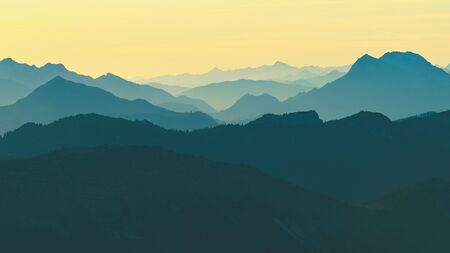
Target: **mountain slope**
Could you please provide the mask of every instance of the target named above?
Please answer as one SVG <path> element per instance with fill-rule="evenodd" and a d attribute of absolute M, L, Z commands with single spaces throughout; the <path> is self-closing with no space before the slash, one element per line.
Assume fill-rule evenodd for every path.
<path fill-rule="evenodd" d="M 76 252 L 285 252 L 364 252 L 368 246 L 357 222 L 361 219 L 358 210 L 318 194 L 308 192 L 276 179 L 270 177 L 250 168 L 214 162 L 200 158 L 179 155 L 156 148 L 107 146 L 93 149 L 67 150 L 31 159 L 17 160 L 0 160 L 2 184 L 0 184 L 0 200 L 3 204 L 0 214 L 0 240 L 3 249 L 19 251 Z"/>
<path fill-rule="evenodd" d="M 11 104 L 15 102 L 20 98 L 24 97 L 29 94 L 30 90 L 30 88 L 20 83 L 11 80 L 1 79 L 0 80 L 0 106 L 8 105 Z"/>
<path fill-rule="evenodd" d="M 26 156 L 40 154 L 63 148 L 83 146 L 95 146 L 105 144 L 135 144 L 165 147 L 178 152 L 206 157 L 211 159 L 254 166 L 271 175 L 279 177 L 311 190 L 321 192 L 337 198 L 352 201 L 363 201 L 403 187 L 410 184 L 441 176 L 450 176 L 448 150 L 450 150 L 450 112 L 436 114 L 399 121 L 392 121 L 378 113 L 362 112 L 344 119 L 324 123 L 315 112 L 301 112 L 284 115 L 267 115 L 244 126 L 230 125 L 194 131 L 188 133 L 164 130 L 149 124 L 110 118 L 94 115 L 87 117 L 82 115 L 58 121 L 47 126 L 28 124 L 4 136 L 0 142 L 0 156 Z"/>
<path fill-rule="evenodd" d="M 387 218 L 384 225 L 386 234 L 393 233 L 397 235 L 395 240 L 392 241 L 389 247 L 393 250 L 399 252 L 444 252 L 448 251 L 450 236 L 450 178 L 440 178 L 407 187 L 393 193 L 388 194 L 367 204 L 370 209 L 382 211 Z"/>
<path fill-rule="evenodd" d="M 237 80 L 237 81 L 209 84 L 205 86 L 194 88 L 184 92 L 182 94 L 189 97 L 201 99 L 216 108 L 222 110 L 229 107 L 246 94 L 256 95 L 257 96 L 266 93 L 280 100 L 284 100 L 289 97 L 294 96 L 303 91 L 309 90 L 309 88 L 298 85 L 292 85 L 280 83 L 272 81 Z"/>
<path fill-rule="evenodd" d="M 377 59 L 367 55 L 362 57 L 353 65 L 351 70 L 343 77 L 321 88 L 307 93 L 303 93 L 286 101 L 287 110 L 295 111 L 302 110 L 315 110 L 325 119 L 335 119 L 347 116 L 362 110 L 376 111 L 384 114 L 393 119 L 398 119 L 431 111 L 441 112 L 450 109 L 450 76 L 441 69 L 432 65 L 419 55 L 412 53 L 389 52 Z"/>
<path fill-rule="evenodd" d="M 214 117 L 220 120 L 227 122 L 244 122 L 252 120 L 264 114 L 269 113 L 273 113 L 277 114 L 283 112 L 283 107 L 281 102 L 274 97 L 267 94 L 263 94 L 259 96 L 249 95 L 251 94 L 246 94 L 235 103 L 231 107 L 216 114 L 213 114 Z"/>
<path fill-rule="evenodd" d="M 123 117 L 131 119 L 147 119 L 154 123 L 167 128 L 184 129 L 190 129 L 214 126 L 215 122 L 213 119 L 200 113 L 188 114 L 175 113 L 153 105 L 143 100 L 137 100 L 133 101 L 117 98 L 112 94 L 97 88 L 71 82 L 58 77 L 38 88 L 25 98 L 10 106 L 0 107 L 0 126 L 1 132 L 9 131 L 14 129 L 27 122 L 48 123 L 60 118 L 83 113 L 95 113 L 112 116 Z"/>
<path fill-rule="evenodd" d="M 340 78 L 346 74 L 344 73 L 336 70 L 332 70 L 331 72 L 326 73 L 326 74 L 314 77 L 305 79 L 301 79 L 291 82 L 287 82 L 290 84 L 296 85 L 297 84 L 305 86 L 309 87 L 308 86 L 308 85 L 313 88 L 319 88 L 327 84 Z"/>

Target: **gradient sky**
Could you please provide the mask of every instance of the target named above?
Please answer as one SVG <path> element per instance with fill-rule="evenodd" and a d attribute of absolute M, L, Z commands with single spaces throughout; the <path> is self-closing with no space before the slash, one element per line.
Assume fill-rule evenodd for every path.
<path fill-rule="evenodd" d="M 446 65 L 450 63 L 450 0 L 227 0 L 82 0 L 72 1 L 50 0 L 0 0 L 0 58 L 11 57 L 19 61 L 39 65 L 49 62 L 63 63 L 70 69 L 95 76 L 109 71 L 126 77 L 147 76 L 186 72 L 204 72 L 215 66 L 226 69 L 267 64 L 280 60 L 297 66 L 310 65 L 339 65 L 352 63 L 356 58 L 367 52 L 377 57 L 386 51 L 398 50 L 418 52 L 435 64 Z"/>

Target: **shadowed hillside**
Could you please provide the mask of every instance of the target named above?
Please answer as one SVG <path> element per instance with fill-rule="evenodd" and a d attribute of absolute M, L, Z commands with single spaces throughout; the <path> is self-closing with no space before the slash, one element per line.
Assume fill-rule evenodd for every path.
<path fill-rule="evenodd" d="M 39 251 L 45 252 L 225 252 L 359 252 L 368 246 L 363 244 L 365 240 L 358 232 L 359 226 L 354 219 L 363 220 L 359 210 L 330 199 L 319 194 L 311 193 L 260 173 L 254 169 L 214 162 L 199 158 L 179 155 L 159 149 L 136 147 L 101 147 L 96 149 L 70 150 L 24 160 L 0 160 L 0 200 L 2 204 L 0 211 L 0 240 L 3 249 L 13 252 Z"/>

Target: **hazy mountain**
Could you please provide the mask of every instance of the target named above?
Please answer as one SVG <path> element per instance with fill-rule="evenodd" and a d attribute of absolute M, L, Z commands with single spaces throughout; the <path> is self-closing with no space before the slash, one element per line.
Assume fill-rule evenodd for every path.
<path fill-rule="evenodd" d="M 450 73 L 450 63 L 445 69 L 446 72 L 449 73 Z"/>
<path fill-rule="evenodd" d="M 228 122 L 240 123 L 247 122 L 254 119 L 267 113 L 274 113 L 278 114 L 283 112 L 283 105 L 278 99 L 267 94 L 264 94 L 257 96 L 246 94 L 229 108 L 213 115 L 216 118 L 223 121 Z"/>
<path fill-rule="evenodd" d="M 0 79 L 0 106 L 8 105 L 13 103 L 17 101 L 18 99 L 19 98 L 24 97 L 30 93 L 30 88 L 20 83 L 18 83 L 14 81 L 4 79 Z"/>
<path fill-rule="evenodd" d="M 208 116 L 200 113 L 187 114 L 177 113 L 155 106 L 143 100 L 136 100 L 132 101 L 118 98 L 112 94 L 98 88 L 88 86 L 64 80 L 59 76 L 35 90 L 28 96 L 9 106 L 0 107 L 0 132 L 10 131 L 27 122 L 48 123 L 60 118 L 83 113 L 96 113 L 104 115 L 125 117 L 131 119 L 147 119 L 156 124 L 166 128 L 183 129 L 191 129 L 214 126 L 216 124 L 214 120 Z"/>
<path fill-rule="evenodd" d="M 182 93 L 184 95 L 189 97 L 201 99 L 217 109 L 223 110 L 229 107 L 246 94 L 249 94 L 258 96 L 266 93 L 280 100 L 284 100 L 288 98 L 296 95 L 300 92 L 309 90 L 310 88 L 297 85 L 292 85 L 270 81 L 240 80 L 236 81 L 217 83 L 191 89 Z"/>
<path fill-rule="evenodd" d="M 138 82 L 143 83 L 153 82 L 186 87 L 195 87 L 202 86 L 213 83 L 217 83 L 229 81 L 235 81 L 243 79 L 254 80 L 290 81 L 297 80 L 303 78 L 311 78 L 320 75 L 322 75 L 333 70 L 337 70 L 345 72 L 348 67 L 330 67 L 324 68 L 315 66 L 311 66 L 300 68 L 294 67 L 279 61 L 271 65 L 265 65 L 253 68 L 245 68 L 233 70 L 222 70 L 215 68 L 208 72 L 203 74 L 192 74 L 170 75 L 138 80 Z"/>
<path fill-rule="evenodd" d="M 410 184 L 441 176 L 450 176 L 448 150 L 450 150 L 450 112 L 435 114 L 398 121 L 392 121 L 378 113 L 363 112 L 337 121 L 323 122 L 315 112 L 309 112 L 280 115 L 267 115 L 244 126 L 229 125 L 195 131 L 187 133 L 165 130 L 146 122 L 133 122 L 93 115 L 73 117 L 55 122 L 47 126 L 28 124 L 11 133 L 4 136 L 0 143 L 0 154 L 13 156 L 40 154 L 63 148 L 78 146 L 94 146 L 104 144 L 132 144 L 160 146 L 183 153 L 203 156 L 211 159 L 255 166 L 267 173 L 287 180 L 303 187 L 345 200 L 359 201 L 378 196 Z"/>
<path fill-rule="evenodd" d="M 166 91 L 175 96 L 177 96 L 183 92 L 191 88 L 179 86 L 174 85 L 170 85 L 155 83 L 146 83 L 143 85 L 146 85 L 161 89 Z"/>
<path fill-rule="evenodd" d="M 286 101 L 286 105 L 291 111 L 304 110 L 316 110 L 325 119 L 334 119 L 355 113 L 361 110 L 378 111 L 394 119 L 402 118 L 431 111 L 443 111 L 450 108 L 450 75 L 439 68 L 434 66 L 419 55 L 412 53 L 391 52 L 384 55 L 378 59 L 365 55 L 356 62 L 345 76 L 319 89 L 306 93 L 302 93 L 297 96 Z"/>
<path fill-rule="evenodd" d="M 338 70 L 334 70 L 332 71 L 327 73 L 323 75 L 318 76 L 306 79 L 300 79 L 292 82 L 288 82 L 288 84 L 301 85 L 308 87 L 315 88 L 319 88 L 327 84 L 340 78 L 345 75 L 345 73 L 337 71 Z"/>
<path fill-rule="evenodd" d="M 200 99 L 193 99 L 185 96 L 175 97 L 161 89 L 146 85 L 140 85 L 126 80 L 118 76 L 109 73 L 96 79 L 95 80 L 95 86 L 115 94 L 121 94 L 117 96 L 131 100 L 138 99 L 144 99 L 164 108 L 178 112 L 182 112 L 201 111 L 207 113 L 212 113 L 216 111 L 213 108 Z"/>
<path fill-rule="evenodd" d="M 63 151 L 31 159 L 0 161 L 2 183 L 0 187 L 2 207 L 0 214 L 0 240 L 2 248 L 10 252 L 26 252 L 30 251 L 49 252 L 235 252 L 366 252 L 368 236 L 360 232 L 366 219 L 359 216 L 359 209 L 353 208 L 318 194 L 309 192 L 263 174 L 251 168 L 215 162 L 200 158 L 179 155 L 156 148 L 107 146 L 93 149 L 79 149 Z"/>
<path fill-rule="evenodd" d="M 178 104 L 177 108 L 182 112 L 191 111 L 194 107 L 198 108 L 194 111 L 212 112 L 211 107 L 202 101 L 186 98 L 178 98 L 161 89 L 145 85 L 140 85 L 126 80 L 118 76 L 109 73 L 96 79 L 67 70 L 63 64 L 47 64 L 41 67 L 32 66 L 25 64 L 20 64 L 9 58 L 0 61 L 0 79 L 10 80 L 15 83 L 15 87 L 19 87 L 19 83 L 21 88 L 12 89 L 4 94 L 9 98 L 0 101 L 2 105 L 10 104 L 27 95 L 39 86 L 58 76 L 71 81 L 88 85 L 100 88 L 106 91 L 110 92 L 119 97 L 132 100 L 137 99 L 144 99 L 153 104 Z M 6 86 L 1 83 L 0 86 Z"/>
<path fill-rule="evenodd" d="M 314 80 L 317 77 L 325 76 L 330 73 L 335 71 L 343 73 L 347 73 L 350 69 L 352 65 L 348 65 L 344 66 L 330 67 L 310 66 L 307 66 L 300 68 L 298 72 L 292 75 L 286 76 L 282 78 L 278 79 L 276 79 L 276 81 L 287 82 L 294 82 L 300 80 L 306 80 L 310 79 Z M 320 83 L 320 78 L 319 81 Z"/>

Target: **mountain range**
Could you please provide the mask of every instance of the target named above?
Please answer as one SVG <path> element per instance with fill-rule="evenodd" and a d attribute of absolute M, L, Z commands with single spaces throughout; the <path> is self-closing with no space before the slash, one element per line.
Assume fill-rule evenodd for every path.
<path fill-rule="evenodd" d="M 0 91 L 4 90 L 7 95 L 5 99 L 1 99 L 4 96 L 0 96 L 0 105 L 8 105 L 13 103 L 31 93 L 34 89 L 58 76 L 62 77 L 67 80 L 100 88 L 122 98 L 129 99 L 144 99 L 155 105 L 176 104 L 179 112 L 185 112 L 190 111 L 194 108 L 198 111 L 209 113 L 215 112 L 215 110 L 205 103 L 197 99 L 182 98 L 180 99 L 161 89 L 150 86 L 140 85 L 126 80 L 110 73 L 95 79 L 89 76 L 83 75 L 67 70 L 63 64 L 47 64 L 41 67 L 37 67 L 33 65 L 21 64 L 16 62 L 10 57 L 0 61 Z"/>
<path fill-rule="evenodd" d="M 282 115 L 266 115 L 243 126 L 230 125 L 188 132 L 168 131 L 148 122 L 135 122 L 96 115 L 81 115 L 60 120 L 46 126 L 33 124 L 28 124 L 4 136 L 0 141 L 0 155 L 16 157 L 37 155 L 64 148 L 77 147 L 89 147 L 107 144 L 119 144 L 161 146 L 182 153 L 202 156 L 215 160 L 254 166 L 271 175 L 279 177 L 313 191 L 321 192 L 339 199 L 350 201 L 359 201 L 377 197 L 403 186 L 442 176 L 450 176 L 448 165 L 450 161 L 446 153 L 450 148 L 450 112 L 426 115 L 398 121 L 393 121 L 378 113 L 363 112 L 337 121 L 323 122 L 315 112 L 304 112 Z"/>
<path fill-rule="evenodd" d="M 117 97 L 110 93 L 98 88 L 72 82 L 64 79 L 60 77 L 56 77 L 47 83 L 39 87 L 26 97 L 9 106 L 0 107 L 0 132 L 2 133 L 13 130 L 18 127 L 27 122 L 46 123 L 65 117 L 82 113 L 96 113 L 104 115 L 115 116 L 130 119 L 146 119 L 162 127 L 185 130 L 215 126 L 217 122 L 207 115 L 199 112 L 193 113 L 177 113 L 151 104 L 144 100 L 128 100 Z"/>
<path fill-rule="evenodd" d="M 429 112 L 441 112 L 450 109 L 450 75 L 440 68 L 433 65 L 421 56 L 410 52 L 391 52 L 384 55 L 378 59 L 368 55 L 363 56 L 354 63 L 348 73 L 334 81 L 328 83 L 320 88 L 313 89 L 307 92 L 302 92 L 293 97 L 289 98 L 280 105 L 267 109 L 266 113 L 283 112 L 291 112 L 313 110 L 317 111 L 323 120 L 337 119 L 351 115 L 363 110 L 379 112 L 395 120 Z M 255 110 L 254 116 L 244 110 L 241 116 L 239 109 L 229 108 L 236 114 L 226 118 L 232 122 L 240 121 L 244 118 L 252 116 L 246 120 L 254 119 L 264 113 L 260 110 Z M 252 100 L 247 102 L 240 101 L 240 105 L 245 103 L 247 108 L 267 108 L 262 100 Z M 306 80 L 300 80 L 300 83 L 307 86 Z M 334 72 L 334 77 L 341 74 Z"/>
<path fill-rule="evenodd" d="M 182 95 L 203 100 L 205 101 L 216 109 L 223 110 L 229 107 L 246 94 L 254 95 L 258 96 L 266 93 L 280 100 L 285 100 L 298 94 L 298 93 L 310 90 L 312 88 L 299 85 L 286 84 L 273 81 L 240 80 L 236 81 L 230 81 L 219 83 L 215 83 L 204 86 L 193 88 L 181 93 Z"/>
<path fill-rule="evenodd" d="M 249 68 L 244 68 L 233 70 L 223 70 L 215 68 L 208 72 L 203 74 L 188 74 L 163 76 L 146 79 L 135 80 L 142 84 L 154 82 L 165 84 L 192 88 L 193 87 L 204 86 L 208 84 L 225 82 L 230 81 L 235 81 L 243 79 L 254 80 L 260 80 L 286 82 L 302 79 L 312 78 L 318 76 L 323 75 L 334 70 L 337 70 L 341 72 L 347 72 L 350 66 L 329 67 L 310 66 L 299 68 L 278 61 L 272 65 L 264 65 L 259 67 Z"/>

